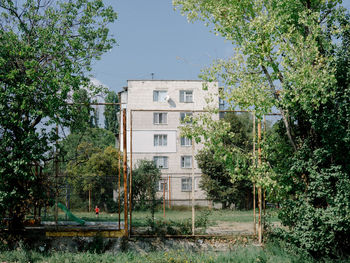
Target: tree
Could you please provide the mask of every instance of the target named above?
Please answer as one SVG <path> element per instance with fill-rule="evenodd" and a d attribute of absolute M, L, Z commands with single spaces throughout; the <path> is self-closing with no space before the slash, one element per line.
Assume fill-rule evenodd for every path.
<path fill-rule="evenodd" d="M 238 1 L 175 0 L 175 2 L 190 19 L 202 19 L 214 26 L 214 31 L 233 43 L 235 56 L 225 61 L 221 60 L 215 62 L 214 66 L 204 71 L 202 77 L 209 81 L 220 79 L 224 85 L 222 97 L 234 107 L 250 108 L 254 109 L 259 119 L 275 107 L 281 112 L 284 131 L 276 136 L 278 145 L 266 145 L 265 149 L 269 150 L 266 154 L 265 165 L 260 165 L 256 171 L 257 184 L 264 187 L 284 200 L 280 215 L 282 222 L 289 229 L 280 229 L 279 236 L 309 253 L 316 258 L 325 256 L 336 257 L 349 251 L 349 239 L 350 227 L 347 215 L 350 208 L 350 172 L 348 160 L 350 151 L 348 142 L 350 137 L 349 124 L 349 20 L 345 14 L 340 1 L 334 0 L 325 1 L 321 0 L 280 1 L 274 0 Z"/>
<path fill-rule="evenodd" d="M 239 208 L 250 208 L 252 199 L 252 185 L 250 181 L 245 179 L 233 181 L 230 173 L 222 159 L 215 158 L 215 148 L 210 149 L 206 147 L 197 154 L 196 157 L 199 167 L 203 173 L 201 181 L 201 187 L 206 193 L 209 198 L 217 202 L 221 202 L 223 204 L 223 208 L 228 208 L 231 204 L 235 204 Z M 240 115 L 233 113 L 227 113 L 223 119 L 230 124 L 230 131 L 233 136 L 225 136 L 221 138 L 226 148 L 229 148 L 233 146 L 238 147 L 244 151 L 247 155 L 251 150 L 252 140 L 251 136 L 252 130 L 252 122 L 248 114 L 245 113 Z M 241 174 L 247 174 L 249 165 L 247 165 L 245 169 L 240 171 Z"/>
<path fill-rule="evenodd" d="M 120 110 L 120 106 L 118 105 L 107 105 L 106 104 L 104 113 L 105 121 L 105 129 L 106 129 L 112 132 L 117 136 L 119 133 L 119 126 L 117 114 Z M 105 101 L 108 103 L 119 103 L 117 94 L 113 91 L 109 91 L 106 96 Z"/>
<path fill-rule="evenodd" d="M 78 149 L 80 144 L 85 143 L 89 144 L 93 148 L 97 150 L 102 150 L 109 146 L 114 146 L 114 135 L 110 132 L 104 129 L 98 128 L 86 128 L 83 132 L 77 133 L 71 133 L 64 139 L 60 143 L 60 157 L 62 158 L 63 164 L 72 161 L 76 163 L 79 157 L 79 153 Z M 62 167 L 64 170 L 64 165 Z"/>
<path fill-rule="evenodd" d="M 101 190 L 106 188 L 106 186 L 100 186 L 102 181 L 111 186 L 110 181 L 114 173 L 107 174 L 103 177 L 98 177 L 96 172 L 91 174 L 92 171 L 86 168 L 87 162 L 90 162 L 90 158 L 95 154 L 99 154 L 102 159 L 105 148 L 114 146 L 114 135 L 110 132 L 104 129 L 96 128 L 85 128 L 83 132 L 69 134 L 65 139 L 60 142 L 61 149 L 60 154 L 62 161 L 60 167 L 63 173 L 65 173 L 68 177 L 67 183 L 69 183 L 73 188 L 73 194 L 82 199 L 86 199 L 86 193 L 89 191 L 94 193 L 94 201 L 100 202 Z M 112 203 L 109 199 L 108 202 L 108 207 L 111 207 Z M 106 178 L 105 182 L 100 178 Z M 102 206 L 101 202 L 98 204 Z M 87 174 L 83 174 L 86 172 L 87 170 Z M 82 205 L 78 203 L 76 205 Z"/>
<path fill-rule="evenodd" d="M 87 90 L 82 88 L 73 93 L 73 104 L 70 110 L 71 110 L 70 129 L 70 133 L 84 133 L 85 130 L 90 127 L 97 127 L 96 122 L 94 124 L 94 117 L 95 113 L 90 105 L 91 101 L 90 97 Z"/>
<path fill-rule="evenodd" d="M 49 1 L 37 0 L 16 1 L 8 0 L 0 0 L 0 117 L 0 179 L 2 183 L 0 187 L 0 205 L 1 209 L 8 212 L 8 217 L 12 218 L 10 228 L 20 227 L 28 207 L 28 202 L 35 180 L 35 175 L 32 171 L 33 165 L 38 164 L 42 165 L 47 159 L 47 153 L 52 149 L 52 143 L 57 139 L 52 123 L 66 123 L 70 118 L 70 108 L 66 104 L 69 94 L 83 86 L 93 88 L 85 74 L 91 69 L 91 63 L 112 47 L 116 40 L 109 38 L 109 32 L 107 25 L 116 19 L 116 14 L 111 7 L 105 7 L 102 0 Z"/>
<path fill-rule="evenodd" d="M 226 169 L 226 165 L 213 157 L 214 153 L 210 151 L 206 150 L 201 150 L 196 156 L 199 167 L 203 173 L 201 177 L 200 186 L 206 193 L 208 198 L 216 202 L 221 202 L 224 209 L 229 207 L 234 204 L 236 208 L 243 209 L 247 209 L 251 208 L 252 196 L 252 185 L 250 181 L 244 179 L 237 181 L 232 181 L 231 175 Z"/>
<path fill-rule="evenodd" d="M 220 34 L 233 44 L 234 56 L 226 60 L 217 60 L 212 68 L 205 69 L 202 75 L 203 79 L 210 81 L 220 79 L 225 87 L 221 95 L 223 99 L 233 106 L 239 105 L 242 109 L 247 109 L 253 106 L 259 119 L 264 114 L 269 113 L 274 106 L 279 110 L 282 116 L 288 138 L 293 148 L 297 149 L 297 145 L 293 136 L 292 123 L 289 114 L 289 108 L 299 105 L 306 111 L 312 107 L 319 108 L 333 93 L 329 93 L 328 87 L 335 83 L 334 71 L 331 57 L 326 58 L 327 52 L 333 48 L 330 36 L 335 36 L 339 29 L 336 18 L 343 12 L 338 6 L 339 0 L 321 1 L 302 0 L 298 1 L 259 0 L 253 1 L 246 0 L 234 2 L 223 0 L 216 1 L 198 0 L 173 0 L 175 6 L 180 6 L 182 12 L 187 14 L 190 20 L 201 19 L 214 26 L 213 30 L 216 34 Z"/>
<path fill-rule="evenodd" d="M 138 209 L 142 209 L 149 208 L 151 209 L 152 222 L 154 223 L 154 215 L 157 204 L 158 204 L 156 194 L 157 189 L 156 188 L 157 184 L 161 178 L 161 173 L 159 169 L 158 169 L 153 161 L 145 160 L 140 160 L 137 164 L 137 168 L 133 170 L 132 195 L 133 204 L 134 208 Z"/>
<path fill-rule="evenodd" d="M 90 191 L 93 198 L 93 202 L 97 205 L 103 207 L 107 210 L 114 211 L 116 207 L 113 201 L 113 189 L 116 189 L 115 179 L 118 169 L 118 150 L 111 146 L 109 146 L 103 149 L 95 148 L 88 142 L 82 142 L 78 147 L 79 156 L 77 160 L 69 162 L 67 166 L 67 173 L 69 177 L 69 181 L 74 186 L 74 190 L 82 197 L 84 197 L 86 192 Z"/>

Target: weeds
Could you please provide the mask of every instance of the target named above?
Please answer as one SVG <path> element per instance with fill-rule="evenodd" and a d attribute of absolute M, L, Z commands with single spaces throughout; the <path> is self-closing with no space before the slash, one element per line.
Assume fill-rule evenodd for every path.
<path fill-rule="evenodd" d="M 187 235 L 192 234 L 192 219 L 190 218 L 185 219 L 178 221 L 169 220 L 163 219 L 154 220 L 151 218 L 147 219 L 149 229 L 148 234 L 153 234 L 161 236 L 168 235 Z M 195 229 L 201 233 L 205 233 L 208 226 L 209 218 L 211 211 L 209 210 L 202 210 L 195 219 Z"/>

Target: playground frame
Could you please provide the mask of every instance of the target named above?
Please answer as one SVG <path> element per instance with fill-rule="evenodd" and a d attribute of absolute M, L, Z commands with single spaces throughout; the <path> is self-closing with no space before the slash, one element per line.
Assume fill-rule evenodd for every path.
<path fill-rule="evenodd" d="M 119 106 L 118 120 L 120 124 L 123 119 L 123 167 L 120 166 L 121 159 L 120 150 L 118 154 L 118 176 L 117 181 L 118 203 L 118 231 L 123 230 L 124 236 L 129 237 L 132 233 L 132 179 L 133 165 L 132 161 L 133 147 L 132 139 L 133 131 L 133 113 L 140 112 L 181 112 L 204 113 L 209 111 L 203 110 L 196 110 L 154 109 L 130 109 L 129 122 L 130 122 L 129 161 L 129 178 L 128 178 L 127 133 L 127 108 L 122 109 L 122 105 L 127 104 L 118 102 L 119 103 L 90 103 L 86 104 L 82 103 L 66 103 L 69 105 L 78 105 L 95 106 L 102 105 Z M 261 143 L 262 137 L 262 121 L 264 124 L 264 130 L 266 126 L 266 121 L 265 116 L 280 116 L 280 113 L 272 113 L 264 115 L 263 120 L 259 118 L 257 125 L 257 135 L 258 157 L 256 163 L 256 119 L 254 111 L 246 110 L 220 110 L 216 113 L 227 113 L 231 112 L 238 113 L 247 112 L 252 114 L 253 124 L 253 158 L 252 160 L 254 167 L 261 165 L 262 159 Z M 263 203 L 265 199 L 265 194 L 262 193 L 262 189 L 259 185 L 258 190 L 258 237 L 259 243 L 262 243 L 263 233 L 262 213 L 263 209 Z M 195 217 L 194 172 L 194 166 L 192 165 L 192 216 L 192 237 L 197 236 L 195 233 Z M 124 209 L 124 226 L 122 230 L 121 228 L 121 168 L 123 168 Z M 253 206 L 254 228 L 254 235 L 256 235 L 256 203 L 255 199 L 256 193 L 256 187 L 254 182 L 253 184 Z M 58 216 L 57 202 L 58 196 L 58 191 L 56 188 L 56 200 L 55 219 L 56 227 L 58 224 L 57 220 Z M 58 172 L 57 155 L 56 153 L 55 164 L 55 174 L 56 182 L 57 184 Z M 192 139 L 192 158 L 194 158 L 195 143 Z M 119 131 L 118 136 L 118 143 L 119 149 L 121 148 L 119 144 L 121 140 Z M 56 131 L 58 135 L 58 126 L 56 126 Z M 165 211 L 165 202 L 163 208 Z M 128 182 L 129 184 L 129 193 L 128 190 Z M 119 93 L 119 101 L 121 99 Z"/>

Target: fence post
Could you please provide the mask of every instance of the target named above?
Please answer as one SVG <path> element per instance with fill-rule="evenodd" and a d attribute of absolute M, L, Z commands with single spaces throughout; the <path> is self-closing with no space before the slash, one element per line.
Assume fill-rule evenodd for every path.
<path fill-rule="evenodd" d="M 126 116 L 126 109 L 123 109 L 123 164 L 124 184 L 124 236 L 127 237 L 128 237 L 128 203 L 127 180 L 127 141 Z"/>

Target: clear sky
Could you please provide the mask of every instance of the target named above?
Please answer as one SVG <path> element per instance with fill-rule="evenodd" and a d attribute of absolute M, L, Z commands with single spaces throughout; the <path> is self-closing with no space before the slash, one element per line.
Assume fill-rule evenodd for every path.
<path fill-rule="evenodd" d="M 107 86 L 112 90 L 117 91 L 126 86 L 129 79 L 151 79 L 151 73 L 154 73 L 154 79 L 167 79 L 172 80 L 191 79 L 198 79 L 198 75 L 203 67 L 209 66 L 214 59 L 228 57 L 231 53 L 231 44 L 219 36 L 215 36 L 203 22 L 188 23 L 186 17 L 181 16 L 180 11 L 174 11 L 171 0 L 105 0 L 106 5 L 111 5 L 118 14 L 118 18 L 114 24 L 110 26 L 111 32 L 119 44 L 93 65 L 92 73 L 96 79 Z M 343 0 L 344 6 L 350 11 L 350 0 Z"/>

